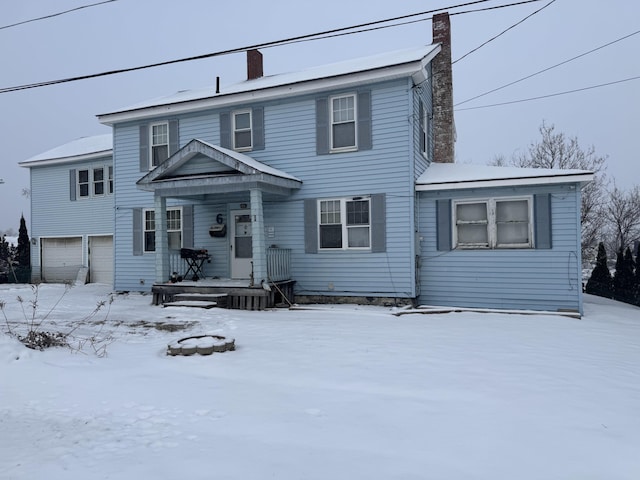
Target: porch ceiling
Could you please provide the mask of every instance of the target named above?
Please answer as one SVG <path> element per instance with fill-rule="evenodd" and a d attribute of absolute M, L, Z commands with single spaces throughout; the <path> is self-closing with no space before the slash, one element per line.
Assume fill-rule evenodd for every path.
<path fill-rule="evenodd" d="M 197 139 L 193 139 L 153 170 L 138 180 L 137 187 L 142 190 L 151 191 L 160 196 L 171 197 L 197 196 L 223 194 L 259 189 L 266 193 L 277 195 L 287 195 L 302 186 L 302 181 L 293 176 L 257 161 L 247 155 L 207 143 Z M 188 163 L 203 156 L 210 162 L 198 162 L 198 168 L 189 170 Z M 212 166 L 210 170 L 206 169 L 208 165 Z"/>

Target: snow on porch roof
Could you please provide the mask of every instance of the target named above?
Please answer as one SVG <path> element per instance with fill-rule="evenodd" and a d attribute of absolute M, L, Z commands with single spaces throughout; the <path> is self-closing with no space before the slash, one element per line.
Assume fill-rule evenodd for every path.
<path fill-rule="evenodd" d="M 533 185 L 581 182 L 586 183 L 593 179 L 593 172 L 573 169 L 550 169 L 488 166 L 484 165 L 432 163 L 416 182 L 416 191 L 428 191 L 502 186 Z"/>
<path fill-rule="evenodd" d="M 57 163 L 61 163 L 105 156 L 112 154 L 112 133 L 100 135 L 80 138 L 39 154 L 19 163 L 19 166 L 30 167 L 47 164 Z"/>
<path fill-rule="evenodd" d="M 145 109 L 201 100 L 221 101 L 226 97 L 233 95 L 268 89 L 276 87 L 291 86 L 307 82 L 363 72 L 379 71 L 386 74 L 388 68 L 402 65 L 415 63 L 428 60 L 440 50 L 440 45 L 436 44 L 394 51 L 316 67 L 309 68 L 304 70 L 261 77 L 222 87 L 220 93 L 216 93 L 215 85 L 196 89 L 179 91 L 174 94 L 155 98 L 99 115 L 100 122 L 109 123 L 112 116 Z"/>

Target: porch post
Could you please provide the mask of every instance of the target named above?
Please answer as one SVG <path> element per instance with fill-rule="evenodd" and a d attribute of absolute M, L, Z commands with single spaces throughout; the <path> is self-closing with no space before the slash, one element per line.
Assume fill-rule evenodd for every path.
<path fill-rule="evenodd" d="M 252 223 L 252 245 L 253 267 L 253 275 L 254 285 L 260 285 L 262 281 L 268 281 L 267 274 L 266 248 L 265 241 L 262 196 L 262 191 L 256 188 L 250 190 L 251 215 Z"/>
<path fill-rule="evenodd" d="M 168 249 L 167 221 L 166 204 L 166 198 L 156 194 L 154 197 L 155 219 L 155 261 L 156 283 L 164 283 L 169 279 L 170 273 Z"/>

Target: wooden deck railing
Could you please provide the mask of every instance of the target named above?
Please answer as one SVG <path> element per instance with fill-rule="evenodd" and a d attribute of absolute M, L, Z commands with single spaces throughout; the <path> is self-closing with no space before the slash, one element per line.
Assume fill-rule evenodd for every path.
<path fill-rule="evenodd" d="M 291 249 L 270 247 L 266 249 L 267 257 L 267 272 L 270 280 L 275 282 L 278 281 L 290 280 L 291 278 L 290 268 L 291 260 Z"/>

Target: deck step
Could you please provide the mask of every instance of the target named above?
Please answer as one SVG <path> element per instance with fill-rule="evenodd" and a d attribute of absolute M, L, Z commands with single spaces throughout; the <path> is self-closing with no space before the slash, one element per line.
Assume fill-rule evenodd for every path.
<path fill-rule="evenodd" d="M 174 295 L 174 301 L 190 301 L 194 300 L 216 302 L 220 303 L 225 301 L 227 297 L 227 293 L 221 293 L 217 294 L 213 293 L 180 293 Z"/>
<path fill-rule="evenodd" d="M 218 306 L 217 302 L 206 301 L 200 300 L 181 300 L 179 301 L 168 302 L 163 304 L 164 307 L 191 307 L 208 309 L 213 308 Z"/>

